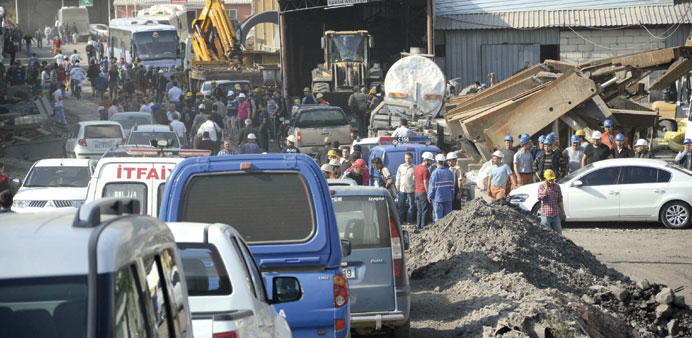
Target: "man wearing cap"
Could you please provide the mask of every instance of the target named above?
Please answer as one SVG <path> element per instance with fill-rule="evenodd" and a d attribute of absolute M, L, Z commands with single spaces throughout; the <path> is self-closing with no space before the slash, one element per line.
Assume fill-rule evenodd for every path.
<path fill-rule="evenodd" d="M 331 149 L 331 138 L 329 137 L 325 137 L 323 142 L 324 146 L 324 147 L 317 152 L 316 157 L 317 160 L 319 164 L 328 163 L 329 159 L 328 157 L 328 153 Z"/>
<path fill-rule="evenodd" d="M 634 157 L 634 152 L 624 144 L 626 140 L 625 139 L 624 135 L 618 133 L 615 137 L 615 145 L 611 151 L 612 158 L 630 158 Z"/>
<path fill-rule="evenodd" d="M 541 220 L 541 224 L 560 234 L 562 234 L 561 221 L 565 219 L 565 216 L 562 193 L 559 185 L 555 183 L 556 176 L 552 170 L 546 170 L 544 173 L 545 182 L 541 183 L 538 188 L 538 199 L 541 203 L 539 211 Z"/>
<path fill-rule="evenodd" d="M 238 102 L 235 97 L 235 93 L 232 89 L 227 92 L 227 100 L 225 112 L 226 120 L 226 128 L 229 138 L 236 134 L 237 130 L 236 126 L 238 113 Z"/>
<path fill-rule="evenodd" d="M 337 179 L 341 177 L 340 167 L 341 165 L 340 161 L 337 159 L 332 159 L 328 164 L 332 166 L 332 170 L 329 178 L 332 179 Z"/>
<path fill-rule="evenodd" d="M 584 148 L 580 144 L 580 137 L 576 134 L 571 136 L 571 146 L 567 148 L 563 151 L 563 157 L 567 163 L 568 174 L 581 168 L 581 163 L 584 153 Z"/>
<path fill-rule="evenodd" d="M 675 162 L 681 166 L 688 169 L 692 170 L 692 139 L 686 137 L 683 142 L 684 149 L 677 154 L 675 158 Z"/>
<path fill-rule="evenodd" d="M 511 135 L 507 135 L 504 139 L 505 146 L 498 150 L 503 153 L 504 157 L 503 158 L 503 163 L 507 165 L 512 171 L 514 167 L 514 156 L 518 150 L 513 146 L 513 138 Z M 507 185 L 507 195 L 511 190 L 511 186 Z"/>
<path fill-rule="evenodd" d="M 414 171 L 415 189 L 415 196 L 417 208 L 417 228 L 420 229 L 427 225 L 430 218 L 430 205 L 428 197 L 428 190 L 430 178 L 431 176 L 428 167 L 433 163 L 433 155 L 429 152 L 425 152 L 422 154 L 423 162 L 415 167 Z"/>
<path fill-rule="evenodd" d="M 251 110 L 251 106 L 250 104 L 246 99 L 245 93 L 241 93 L 237 95 L 238 101 L 238 122 L 239 126 L 243 126 L 245 122 L 243 121 L 246 119 L 250 117 Z"/>
<path fill-rule="evenodd" d="M 300 150 L 294 145 L 296 140 L 294 135 L 289 135 L 286 139 L 286 146 L 282 149 L 281 153 L 300 153 Z"/>
<path fill-rule="evenodd" d="M 108 118 L 107 111 L 106 113 L 106 108 L 103 106 L 98 106 L 97 110 L 99 115 L 99 119 L 102 120 L 107 120 Z"/>
<path fill-rule="evenodd" d="M 644 139 L 640 139 L 635 143 L 634 150 L 634 157 L 637 158 L 646 158 L 651 159 L 655 158 L 654 154 L 647 149 L 648 147 L 648 142 Z"/>
<path fill-rule="evenodd" d="M 364 161 L 361 159 L 357 159 L 359 160 L 354 161 L 352 166 L 347 170 L 343 177 L 343 178 L 352 179 L 359 185 L 363 186 L 367 185 L 367 178 L 365 175 L 367 172 L 367 168 Z"/>
<path fill-rule="evenodd" d="M 543 148 L 546 136 L 544 135 L 542 135 L 538 137 L 538 144 L 535 151 L 533 155 L 534 157 L 534 162 L 538 157 L 543 151 Z"/>
<path fill-rule="evenodd" d="M 261 149 L 260 148 L 256 143 L 257 139 L 256 135 L 252 133 L 251 133 L 247 135 L 247 141 L 240 149 L 240 153 L 243 154 L 258 154 L 262 153 Z"/>
<path fill-rule="evenodd" d="M 512 177 L 512 170 L 502 161 L 504 154 L 499 151 L 495 151 L 492 155 L 491 161 L 492 165 L 489 171 L 487 187 L 488 193 L 492 200 L 506 197 L 506 188 L 509 182 L 511 182 L 512 187 L 516 187 Z"/>
<path fill-rule="evenodd" d="M 404 156 L 405 162 L 398 167 L 395 182 L 395 187 L 398 192 L 398 206 L 399 217 L 401 221 L 411 224 L 413 221 L 415 205 L 415 186 L 413 158 L 413 153 L 407 152 Z"/>
<path fill-rule="evenodd" d="M 321 170 L 326 180 L 331 178 L 331 176 L 333 168 L 330 164 L 326 163 L 321 165 Z"/>
<path fill-rule="evenodd" d="M 601 132 L 595 130 L 592 135 L 592 139 L 591 143 L 586 147 L 584 151 L 584 155 L 582 159 L 582 167 L 595 162 L 607 159 L 612 157 L 610 148 L 607 146 L 601 143 Z"/>
<path fill-rule="evenodd" d="M 396 139 L 405 138 L 409 138 L 409 139 L 417 135 L 416 134 L 416 133 L 412 131 L 412 130 L 408 128 L 408 123 L 407 119 L 403 118 L 400 118 L 400 126 L 393 131 L 391 135 L 392 138 Z"/>
<path fill-rule="evenodd" d="M 544 141 L 543 151 L 536 160 L 535 169 L 536 167 L 536 176 L 539 182 L 544 176 L 545 170 L 552 169 L 557 175 L 557 177 L 563 177 L 567 173 L 566 164 L 560 152 L 554 150 L 553 144 L 554 142 L 554 135 L 547 135 Z"/>
<path fill-rule="evenodd" d="M 575 135 L 579 137 L 581 147 L 584 148 L 586 148 L 590 143 L 585 139 L 586 133 L 582 129 L 576 131 Z"/>
<path fill-rule="evenodd" d="M 523 135 L 520 139 L 520 147 L 514 156 L 513 162 L 514 170 L 516 177 L 516 183 L 517 187 L 533 183 L 534 181 L 534 170 L 533 166 L 534 160 L 533 154 L 530 151 L 531 143 L 528 135 Z"/>
<path fill-rule="evenodd" d="M 318 102 L 318 104 L 323 105 L 329 105 L 329 102 L 326 101 L 323 97 L 324 97 L 323 93 L 317 93 L 316 96 L 316 98 Z"/>
<path fill-rule="evenodd" d="M 458 164 L 458 155 L 454 152 L 449 152 L 446 156 L 447 166 L 454 175 L 454 193 L 452 203 L 452 210 L 461 210 L 461 204 L 462 192 L 464 184 L 464 172 L 462 168 Z"/>
<path fill-rule="evenodd" d="M 601 134 L 601 143 L 605 145 L 611 149 L 615 146 L 615 136 L 622 134 L 619 132 L 614 130 L 614 125 L 612 121 L 607 118 L 603 123 L 605 132 Z M 628 141 L 624 140 L 624 146 L 628 146 L 627 142 Z"/>
<path fill-rule="evenodd" d="M 452 211 L 452 203 L 454 196 L 455 175 L 448 169 L 445 166 L 446 157 L 442 154 L 437 154 L 435 158 L 437 169 L 431 174 L 428 192 L 428 199 L 433 203 L 433 222 L 437 222 Z"/>
<path fill-rule="evenodd" d="M 318 104 L 318 102 L 316 98 L 311 94 L 311 90 L 307 87 L 305 87 L 304 90 L 304 96 L 301 101 L 301 104 Z"/>

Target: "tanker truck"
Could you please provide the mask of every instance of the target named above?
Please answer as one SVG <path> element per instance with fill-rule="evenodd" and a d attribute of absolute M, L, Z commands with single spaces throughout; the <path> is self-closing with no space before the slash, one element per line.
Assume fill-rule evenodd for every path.
<path fill-rule="evenodd" d="M 446 122 L 442 116 L 446 86 L 445 76 L 436 63 L 429 58 L 421 55 L 409 55 L 403 57 L 392 65 L 385 76 L 384 85 L 384 100 L 371 112 L 370 119 L 369 136 L 373 137 L 388 136 L 400 125 L 400 119 L 404 118 L 409 121 L 409 127 L 419 135 L 425 136 L 434 144 L 442 149 L 449 149 L 451 145 L 451 135 L 446 127 Z"/>

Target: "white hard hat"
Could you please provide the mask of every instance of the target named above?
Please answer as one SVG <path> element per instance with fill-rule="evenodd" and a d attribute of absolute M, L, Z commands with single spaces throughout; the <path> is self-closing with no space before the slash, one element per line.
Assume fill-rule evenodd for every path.
<path fill-rule="evenodd" d="M 204 104 L 200 104 L 198 107 L 198 109 L 202 110 L 206 109 L 206 108 Z"/>
<path fill-rule="evenodd" d="M 326 163 L 321 166 L 321 171 L 326 172 L 331 172 L 333 169 L 332 165 Z"/>
<path fill-rule="evenodd" d="M 422 158 L 425 160 L 434 160 L 433 155 L 431 152 L 425 152 L 422 154 Z"/>
<path fill-rule="evenodd" d="M 600 131 L 594 131 L 592 134 L 592 139 L 600 139 L 602 135 Z"/>
<path fill-rule="evenodd" d="M 250 133 L 249 135 L 248 133 L 247 139 L 249 140 L 253 140 L 257 139 L 256 135 L 254 133 Z"/>
<path fill-rule="evenodd" d="M 289 135 L 286 139 L 286 141 L 293 143 L 295 143 L 295 136 L 293 135 Z"/>
<path fill-rule="evenodd" d="M 104 106 L 98 106 L 97 110 L 99 111 L 104 110 L 106 110 Z"/>
<path fill-rule="evenodd" d="M 458 158 L 457 154 L 454 152 L 449 152 L 446 157 L 447 160 L 451 160 L 456 159 Z"/>
<path fill-rule="evenodd" d="M 636 147 L 639 146 L 644 146 L 644 147 L 648 146 L 648 142 L 644 139 L 638 139 L 634 146 Z"/>
<path fill-rule="evenodd" d="M 159 74 L 164 74 L 164 71 L 163 70 L 159 70 L 158 73 Z"/>
<path fill-rule="evenodd" d="M 435 156 L 435 160 L 438 162 L 444 162 L 446 159 L 444 154 L 438 154 Z"/>
<path fill-rule="evenodd" d="M 246 97 L 244 93 L 240 93 L 238 96 L 238 98 L 245 98 Z"/>
<path fill-rule="evenodd" d="M 233 90 L 229 90 L 227 93 L 227 96 L 231 96 L 235 94 Z"/>
<path fill-rule="evenodd" d="M 499 151 L 495 151 L 492 155 L 493 157 L 504 158 L 504 154 L 501 151 L 497 150 Z"/>

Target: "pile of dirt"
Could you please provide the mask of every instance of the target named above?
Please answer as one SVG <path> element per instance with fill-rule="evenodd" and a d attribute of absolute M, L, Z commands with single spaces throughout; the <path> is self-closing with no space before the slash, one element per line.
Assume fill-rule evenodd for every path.
<path fill-rule="evenodd" d="M 480 198 L 466 203 L 461 211 L 454 211 L 437 223 L 413 232 L 407 258 L 413 293 L 412 314 L 416 336 L 431 334 L 426 328 L 436 328 L 435 336 L 520 336 L 528 334 L 542 337 L 548 329 L 554 335 L 628 337 L 653 337 L 668 333 L 666 327 L 669 318 L 676 318 L 679 327 L 677 337 L 691 334 L 692 315 L 688 307 L 670 307 L 668 315 L 658 319 L 655 312 L 657 307 L 647 296 L 662 287 L 649 285 L 646 293 L 627 277 L 601 263 L 595 256 L 556 233 L 540 225 L 538 218 L 502 200 L 487 203 Z M 628 297 L 623 297 L 622 290 L 628 290 Z"/>

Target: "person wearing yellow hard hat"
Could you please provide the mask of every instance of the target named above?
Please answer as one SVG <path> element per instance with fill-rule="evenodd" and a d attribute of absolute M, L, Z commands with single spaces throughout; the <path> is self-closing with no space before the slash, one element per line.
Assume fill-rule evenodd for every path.
<path fill-rule="evenodd" d="M 580 141 L 580 146 L 584 148 L 585 148 L 590 144 L 586 139 L 586 135 L 585 131 L 580 129 L 576 131 L 575 135 L 579 137 Z"/>
<path fill-rule="evenodd" d="M 319 93 L 315 96 L 318 102 L 318 104 L 323 105 L 329 105 L 329 101 L 328 103 L 324 98 L 324 97 L 323 93 Z"/>
<path fill-rule="evenodd" d="M 318 102 L 316 98 L 312 95 L 310 88 L 306 87 L 305 87 L 303 93 L 304 91 L 304 96 L 302 100 L 301 99 L 301 104 L 318 104 Z"/>
<path fill-rule="evenodd" d="M 566 219 L 563 202 L 563 197 L 560 186 L 555 183 L 556 175 L 554 171 L 550 169 L 544 171 L 545 181 L 538 186 L 538 200 L 541 202 L 539 212 L 541 220 L 541 224 L 560 234 L 562 234 L 561 221 Z"/>
<path fill-rule="evenodd" d="M 329 158 L 328 154 L 332 149 L 331 145 L 332 141 L 330 137 L 325 137 L 323 141 L 324 147 L 320 149 L 317 153 L 316 158 L 318 162 L 320 165 L 329 162 Z"/>

